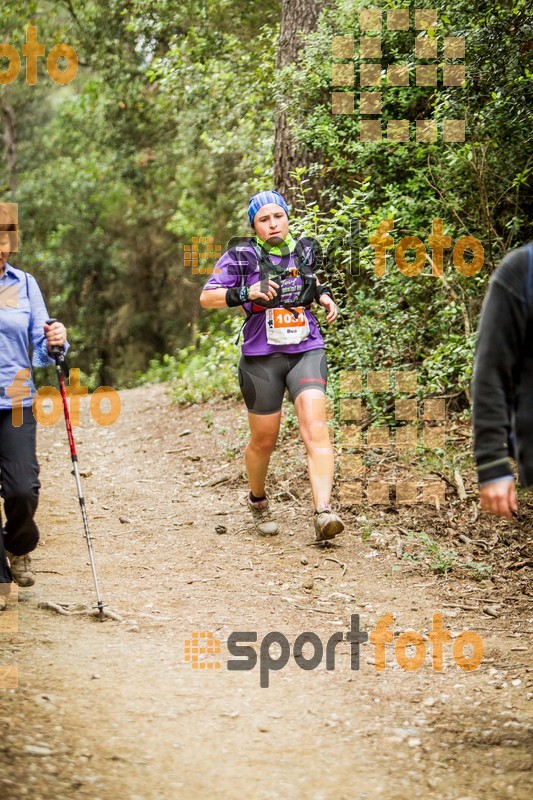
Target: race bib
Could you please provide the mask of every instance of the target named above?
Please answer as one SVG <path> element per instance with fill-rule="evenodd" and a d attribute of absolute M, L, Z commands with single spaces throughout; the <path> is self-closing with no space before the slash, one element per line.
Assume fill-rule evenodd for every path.
<path fill-rule="evenodd" d="M 308 338 L 310 332 L 309 323 L 303 307 L 298 307 L 294 309 L 298 314 L 298 318 L 295 317 L 291 310 L 284 308 L 278 308 L 266 309 L 265 319 L 267 339 L 268 343 L 273 345 L 294 344 L 300 343 Z"/>

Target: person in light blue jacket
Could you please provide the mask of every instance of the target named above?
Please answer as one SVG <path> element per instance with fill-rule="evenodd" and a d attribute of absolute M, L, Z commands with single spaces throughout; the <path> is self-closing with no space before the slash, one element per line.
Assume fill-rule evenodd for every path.
<path fill-rule="evenodd" d="M 48 325 L 48 312 L 36 279 L 31 275 L 11 265 L 8 261 L 12 247 L 10 234 L 17 226 L 8 224 L 0 206 L 0 493 L 3 499 L 6 522 L 4 527 L 0 517 L 0 607 L 6 603 L 3 599 L 12 580 L 24 587 L 31 586 L 35 582 L 29 554 L 38 545 L 39 533 L 34 517 L 37 508 L 40 484 L 38 479 L 39 469 L 36 452 L 36 420 L 33 413 L 32 405 L 35 388 L 31 375 L 31 366 L 39 367 L 54 363 L 49 351 L 52 346 L 68 346 L 65 326 L 59 322 Z"/>

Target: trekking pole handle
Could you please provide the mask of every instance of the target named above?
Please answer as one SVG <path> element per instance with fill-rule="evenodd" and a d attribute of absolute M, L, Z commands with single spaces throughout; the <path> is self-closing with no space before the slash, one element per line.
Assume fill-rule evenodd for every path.
<path fill-rule="evenodd" d="M 50 347 L 49 352 L 51 356 L 55 361 L 56 367 L 60 369 L 67 378 L 69 374 L 65 356 L 65 350 L 64 346 L 59 346 L 55 345 L 55 346 Z M 51 318 L 46 321 L 46 325 L 50 325 L 58 321 L 54 318 Z"/>
<path fill-rule="evenodd" d="M 55 358 L 58 354 L 59 355 L 63 353 L 63 346 L 59 346 L 55 345 L 57 346 L 52 346 L 49 351 L 51 355 Z M 51 318 L 45 321 L 47 325 L 51 325 L 56 322 L 57 322 L 57 319 L 53 318 Z"/>

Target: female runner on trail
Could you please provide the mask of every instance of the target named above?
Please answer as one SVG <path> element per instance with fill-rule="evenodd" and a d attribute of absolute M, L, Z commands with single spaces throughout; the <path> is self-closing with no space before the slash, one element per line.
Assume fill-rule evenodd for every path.
<path fill-rule="evenodd" d="M 287 388 L 294 404 L 301 436 L 306 446 L 309 474 L 315 509 L 314 524 L 317 541 L 331 539 L 345 528 L 340 517 L 331 510 L 330 502 L 334 470 L 334 457 L 326 423 L 326 392 L 327 368 L 323 340 L 315 318 L 307 306 L 314 299 L 327 310 L 327 323 L 332 323 L 339 312 L 327 285 L 317 285 L 312 268 L 315 257 L 311 241 L 303 239 L 296 242 L 289 232 L 288 206 L 283 197 L 275 191 L 257 193 L 249 202 L 247 214 L 255 236 L 228 250 L 218 261 L 200 296 L 201 307 L 212 309 L 243 305 L 248 318 L 244 325 L 244 339 L 239 367 L 239 381 L 248 412 L 250 439 L 245 449 L 245 461 L 250 487 L 248 502 L 258 532 L 263 535 L 276 535 L 279 527 L 272 517 L 265 488 L 268 465 L 278 437 L 284 393 Z M 302 295 L 304 281 L 313 294 Z M 304 296 L 307 301 L 298 306 Z"/>

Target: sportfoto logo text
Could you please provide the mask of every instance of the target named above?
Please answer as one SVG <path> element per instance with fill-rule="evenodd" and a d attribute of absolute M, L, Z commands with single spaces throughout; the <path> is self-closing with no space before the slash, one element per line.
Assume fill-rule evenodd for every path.
<path fill-rule="evenodd" d="M 366 229 L 366 222 L 355 218 L 350 219 L 345 236 L 335 236 L 324 246 L 314 237 L 304 233 L 301 237 L 306 239 L 315 252 L 316 268 L 326 272 L 331 268 L 334 257 L 344 254 L 343 267 L 351 275 L 362 275 L 361 262 L 363 256 L 368 266 L 365 271 L 373 269 L 375 277 L 383 277 L 387 272 L 387 263 L 393 263 L 405 277 L 426 276 L 443 277 L 447 259 L 462 277 L 472 277 L 480 272 L 484 264 L 484 247 L 479 239 L 470 235 L 460 237 L 455 241 L 446 233 L 442 217 L 431 220 L 431 231 L 427 232 L 423 239 L 414 235 L 391 235 L 395 230 L 394 217 L 379 221 L 374 231 Z M 220 257 L 221 245 L 213 244 L 213 237 L 198 238 L 198 242 L 193 242 L 194 252 L 190 250 L 190 245 L 184 245 L 184 266 L 190 267 L 193 275 L 206 274 L 211 271 L 208 266 L 209 261 Z M 245 236 L 235 236 L 226 243 L 225 250 L 249 246 L 249 238 Z M 220 273 L 220 268 L 215 266 L 213 272 Z M 246 267 L 247 261 L 243 260 L 242 265 Z"/>
<path fill-rule="evenodd" d="M 464 631 L 452 640 L 452 634 L 443 628 L 443 614 L 434 613 L 432 627 L 425 638 L 419 631 L 409 630 L 395 636 L 392 627 L 394 620 L 393 614 L 389 613 L 381 616 L 371 633 L 359 630 L 359 614 L 352 614 L 350 631 L 332 633 L 325 646 L 317 633 L 309 631 L 298 634 L 292 646 L 292 656 L 299 668 L 306 671 L 314 671 L 325 660 L 326 670 L 336 669 L 336 648 L 339 643 L 346 642 L 350 644 L 350 669 L 357 672 L 360 667 L 360 644 L 370 641 L 374 648 L 374 667 L 376 671 L 384 671 L 387 666 L 387 645 L 393 645 L 395 659 L 400 668 L 408 672 L 417 672 L 424 664 L 429 650 L 431 654 L 431 666 L 434 671 L 442 671 L 444 667 L 444 645 L 452 645 L 452 657 L 457 667 L 465 671 L 472 671 L 479 668 L 484 658 L 484 641 L 475 631 Z M 291 644 L 285 635 L 279 631 L 267 632 L 257 648 L 258 636 L 257 631 L 231 632 L 226 642 L 228 651 L 234 658 L 226 660 L 227 671 L 253 671 L 259 662 L 260 688 L 268 688 L 270 681 L 270 673 L 281 670 L 288 664 L 291 654 Z M 215 639 L 212 632 L 201 631 L 192 633 L 192 638 L 185 641 L 185 661 L 191 664 L 193 669 L 206 670 L 220 670 L 223 664 L 218 660 L 209 660 L 209 656 L 219 656 L 221 652 L 221 640 Z M 270 651 L 274 646 L 278 652 Z"/>

